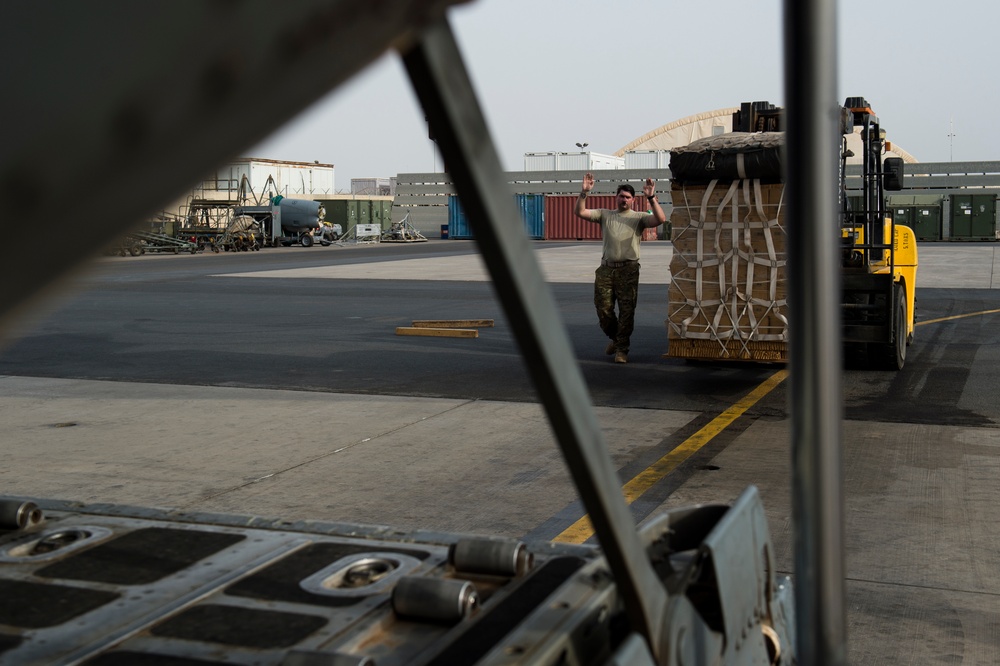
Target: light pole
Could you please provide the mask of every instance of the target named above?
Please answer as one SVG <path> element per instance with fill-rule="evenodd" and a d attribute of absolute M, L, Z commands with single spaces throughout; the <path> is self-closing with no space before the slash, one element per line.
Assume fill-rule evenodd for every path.
<path fill-rule="evenodd" d="M 585 142 L 577 142 L 575 145 L 582 150 L 588 146 L 589 146 L 589 143 Z"/>
<path fill-rule="evenodd" d="M 956 136 L 953 130 L 954 129 L 953 116 L 950 122 L 950 131 L 948 135 L 947 135 L 950 141 L 950 161 L 954 162 L 953 161 L 953 145 L 955 136 Z"/>

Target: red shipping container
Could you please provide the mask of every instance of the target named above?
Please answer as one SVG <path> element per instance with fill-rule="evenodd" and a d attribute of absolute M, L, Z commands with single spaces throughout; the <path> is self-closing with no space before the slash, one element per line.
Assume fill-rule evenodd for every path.
<path fill-rule="evenodd" d="M 544 209 L 545 221 L 544 239 L 549 240 L 601 240 L 601 225 L 575 217 L 574 211 L 578 195 L 548 195 L 545 199 Z M 616 209 L 615 195 L 590 195 L 587 200 L 587 209 Z M 645 212 L 648 208 L 647 202 L 641 194 L 633 201 L 633 209 Z M 643 241 L 657 240 L 657 227 L 644 230 Z"/>

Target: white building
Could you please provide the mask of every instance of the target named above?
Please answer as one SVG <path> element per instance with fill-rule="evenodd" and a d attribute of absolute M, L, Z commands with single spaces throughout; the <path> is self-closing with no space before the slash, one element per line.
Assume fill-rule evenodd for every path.
<path fill-rule="evenodd" d="M 236 198 L 242 187 L 249 186 L 253 193 L 259 195 L 267 189 L 286 197 L 312 199 L 335 194 L 334 165 L 315 162 L 296 162 L 250 158 L 240 158 L 220 167 L 203 182 L 201 188 L 205 193 L 205 198 Z M 212 192 L 230 196 L 208 196 Z"/>

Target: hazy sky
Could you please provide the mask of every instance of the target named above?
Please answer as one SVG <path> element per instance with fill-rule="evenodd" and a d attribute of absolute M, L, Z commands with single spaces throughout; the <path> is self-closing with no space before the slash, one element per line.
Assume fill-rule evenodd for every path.
<path fill-rule="evenodd" d="M 716 0 L 710 3 L 661 0 L 620 0 L 614 3 L 591 0 L 476 0 L 453 8 L 450 17 L 506 170 L 522 170 L 524 152 L 577 151 L 576 142 L 587 142 L 591 151 L 610 154 L 654 128 L 689 115 L 761 99 L 782 105 L 781 0 Z M 922 162 L 1000 160 L 1000 90 L 995 72 L 999 58 L 1000 3 L 989 0 L 840 0 L 839 5 L 839 97 L 866 96 L 891 140 Z M 337 190 L 350 191 L 350 178 L 394 176 L 398 173 L 440 171 L 443 165 L 428 137 L 424 119 L 397 55 L 388 54 L 262 143 L 245 151 L 248 157 L 334 163 Z"/>

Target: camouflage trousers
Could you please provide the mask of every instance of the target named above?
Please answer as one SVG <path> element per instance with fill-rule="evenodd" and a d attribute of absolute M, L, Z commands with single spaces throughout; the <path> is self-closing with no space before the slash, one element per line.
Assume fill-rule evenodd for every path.
<path fill-rule="evenodd" d="M 615 344 L 615 351 L 629 353 L 630 339 L 634 326 L 634 316 L 637 300 L 639 277 L 639 264 L 637 262 L 618 267 L 599 266 L 595 272 L 594 301 L 601 329 Z M 615 310 L 616 302 L 618 306 L 617 316 Z"/>

